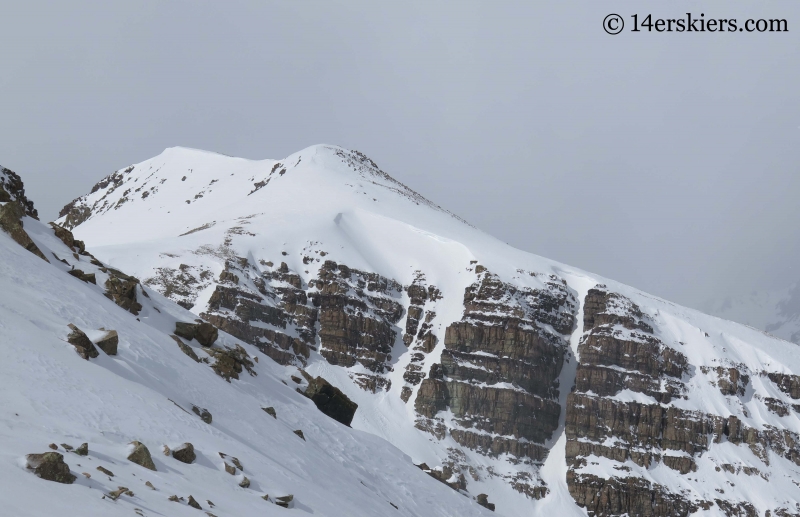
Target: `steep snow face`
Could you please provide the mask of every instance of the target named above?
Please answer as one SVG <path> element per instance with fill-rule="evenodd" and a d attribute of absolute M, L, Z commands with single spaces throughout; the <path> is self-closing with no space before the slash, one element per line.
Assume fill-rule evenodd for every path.
<path fill-rule="evenodd" d="M 777 337 L 800 344 L 800 283 L 789 284 L 784 289 L 756 291 L 744 296 L 730 297 L 708 303 L 706 308 L 709 313 L 722 318 L 731 320 L 763 330 Z"/>
<path fill-rule="evenodd" d="M 800 490 L 791 480 L 799 471 L 800 358 L 795 345 L 747 327 L 683 308 L 610 280 L 511 248 L 394 181 L 361 153 L 323 145 L 311 147 L 282 160 L 251 161 L 177 147 L 117 172 L 99 182 L 92 193 L 66 206 L 59 222 L 72 228 L 97 256 L 252 345 L 287 368 L 325 377 L 359 405 L 352 427 L 388 440 L 449 485 L 473 496 L 485 493 L 501 515 L 623 515 L 646 511 L 654 515 L 731 515 L 733 511 L 795 514 Z"/>
<path fill-rule="evenodd" d="M 343 515 L 373 516 L 394 514 L 409 516 L 485 515 L 486 510 L 423 473 L 399 450 L 374 435 L 342 426 L 319 412 L 310 401 L 296 392 L 287 372 L 251 346 L 221 332 L 215 347 L 241 347 L 253 361 L 251 370 L 226 383 L 206 362 L 211 356 L 193 340 L 185 344 L 200 361 L 190 358 L 171 337 L 176 321 L 192 322 L 196 316 L 148 288 L 136 288 L 140 305 L 137 317 L 102 295 L 110 270 L 98 261 L 67 246 L 52 229 L 30 218 L 23 218 L 25 230 L 51 261 L 47 262 L 27 251 L 0 230 L 0 381 L 4 409 L 0 418 L 0 514 L 17 516 L 70 515 L 101 516 L 206 515 L 186 505 L 190 495 L 209 515 L 228 516 L 283 515 L 288 512 L 336 517 Z M 72 486 L 38 479 L 25 466 L 25 454 L 49 452 L 53 442 L 77 479 Z M 116 356 L 99 351 L 97 357 L 85 361 L 68 342 L 69 324 L 74 324 L 95 341 L 106 334 L 105 329 L 117 330 L 119 341 Z M 134 439 L 148 447 L 157 470 L 151 471 L 126 459 Z M 189 465 L 161 453 L 164 445 L 174 449 L 185 442 L 193 443 L 197 459 Z M 88 456 L 67 452 L 62 444 L 76 446 L 88 442 Z M 194 406 L 208 410 L 213 418 L 208 424 L 192 411 Z M 293 495 L 289 511 L 276 505 L 280 496 Z M 67 273 L 78 269 L 93 276 L 93 283 Z M 108 495 L 124 485 L 129 490 L 114 500 Z M 275 419 L 264 411 L 265 406 L 275 409 Z M 250 487 L 239 486 L 247 477 Z M 300 429 L 304 440 L 293 432 Z M 243 469 L 235 468 L 235 457 Z"/>

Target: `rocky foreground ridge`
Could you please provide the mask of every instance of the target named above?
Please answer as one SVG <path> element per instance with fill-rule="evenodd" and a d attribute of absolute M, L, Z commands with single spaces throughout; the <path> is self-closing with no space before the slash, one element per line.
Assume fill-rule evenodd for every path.
<path fill-rule="evenodd" d="M 136 276 L 146 285 L 283 366 L 300 391 L 330 390 L 317 406 L 322 410 L 329 400 L 347 400 L 335 411 L 354 428 L 385 438 L 404 451 L 420 470 L 482 506 L 503 515 L 671 515 L 800 516 L 799 457 L 800 364 L 795 345 L 742 326 L 685 309 L 601 277 L 515 250 L 476 230 L 388 176 L 363 154 L 329 146 L 314 146 L 282 160 L 249 161 L 178 148 L 116 172 L 98 183 L 92 192 L 66 206 L 58 223 L 73 230 L 99 258 Z"/>

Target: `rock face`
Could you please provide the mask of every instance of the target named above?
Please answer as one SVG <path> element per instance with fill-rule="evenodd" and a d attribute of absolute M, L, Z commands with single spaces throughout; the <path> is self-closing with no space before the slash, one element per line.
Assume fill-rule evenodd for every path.
<path fill-rule="evenodd" d="M 106 334 L 98 340 L 95 344 L 108 355 L 117 355 L 119 340 L 118 334 L 116 330 L 111 330 L 106 332 Z"/>
<path fill-rule="evenodd" d="M 185 443 L 180 446 L 172 450 L 172 456 L 179 461 L 184 462 L 182 463 L 190 464 L 194 462 L 196 458 L 193 445 L 190 443 Z"/>
<path fill-rule="evenodd" d="M 434 285 L 427 285 L 426 276 L 420 271 L 416 271 L 414 282 L 405 289 L 410 301 L 407 312 L 405 330 L 403 341 L 411 350 L 411 357 L 403 376 L 405 383 L 401 392 L 401 398 L 407 403 L 413 391 L 413 387 L 420 384 L 425 377 L 422 365 L 428 354 L 433 351 L 439 341 L 432 329 L 432 323 L 436 316 L 436 302 L 442 298 L 440 291 Z"/>
<path fill-rule="evenodd" d="M 130 461 L 150 470 L 156 471 L 156 468 L 149 451 L 145 445 L 138 441 L 130 442 L 133 447 L 127 458 Z"/>
<path fill-rule="evenodd" d="M 24 215 L 38 219 L 38 213 L 34 207 L 33 202 L 26 197 L 25 193 L 24 184 L 19 175 L 8 169 L 0 166 L 0 203 L 14 202 L 20 206 Z"/>
<path fill-rule="evenodd" d="M 200 408 L 194 405 L 192 407 L 192 411 L 200 417 L 202 421 L 208 424 L 211 424 L 213 419 L 212 414 L 208 410 L 204 408 Z"/>
<path fill-rule="evenodd" d="M 403 286 L 377 274 L 362 272 L 328 260 L 323 263 L 316 278 L 306 283 L 282 261 L 278 267 L 271 262 L 264 262 L 257 267 L 243 258 L 226 261 L 226 268 L 208 304 L 208 311 L 201 315 L 220 329 L 258 347 L 264 353 L 281 364 L 305 365 L 311 350 L 317 350 L 317 339 L 320 353 L 330 364 L 350 367 L 360 364 L 370 372 L 354 374 L 356 380 L 365 390 L 390 389 L 390 384 L 383 374 L 391 370 L 391 352 L 399 330 L 395 326 L 402 316 L 404 310 L 399 302 Z M 308 261 L 321 259 L 306 257 Z"/>
<path fill-rule="evenodd" d="M 143 307 L 137 300 L 137 287 L 139 287 L 139 281 L 135 278 L 115 270 L 108 268 L 109 276 L 105 283 L 106 292 L 105 296 L 113 301 L 119 306 L 137 316 Z"/>
<path fill-rule="evenodd" d="M 254 363 L 244 349 L 237 344 L 235 348 L 203 348 L 204 351 L 214 358 L 214 362 L 211 365 L 212 369 L 221 377 L 229 382 L 233 379 L 239 379 L 239 374 L 246 370 L 251 375 L 255 376 L 256 372 L 253 369 Z"/>
<path fill-rule="evenodd" d="M 578 347 L 580 360 L 576 373 L 576 388 L 567 398 L 566 431 L 569 490 L 578 504 L 594 515 L 618 515 L 627 512 L 638 515 L 687 515 L 698 507 L 680 495 L 636 477 L 622 476 L 606 479 L 580 472 L 586 465 L 586 457 L 593 455 L 610 458 L 619 462 L 631 461 L 646 467 L 657 461 L 684 474 L 696 469 L 692 455 L 706 449 L 708 437 L 714 430 L 714 424 L 701 415 L 662 406 L 618 401 L 610 398 L 625 390 L 641 393 L 665 404 L 682 396 L 685 388 L 681 380 L 688 368 L 686 356 L 663 343 L 653 334 L 653 326 L 637 305 L 623 296 L 609 291 L 602 285 L 588 291 L 584 303 L 584 334 Z M 724 423 L 721 418 L 716 430 L 722 434 Z"/>
<path fill-rule="evenodd" d="M 28 469 L 32 470 L 36 476 L 46 480 L 66 484 L 71 484 L 78 478 L 70 472 L 69 466 L 64 462 L 63 455 L 56 452 L 47 452 L 42 454 L 30 454 L 26 456 L 26 465 Z"/>
<path fill-rule="evenodd" d="M 12 237 L 11 238 L 24 248 L 45 261 L 50 262 L 31 239 L 23 227 L 22 218 L 25 214 L 25 208 L 15 201 L 10 201 L 0 205 L 0 228 Z M 0 192 L 3 192 L 0 187 Z"/>
<path fill-rule="evenodd" d="M 67 338 L 68 342 L 75 347 L 76 352 L 83 358 L 87 360 L 91 358 L 95 358 L 99 356 L 99 353 L 92 342 L 86 335 L 86 334 L 73 324 L 69 324 L 71 332 Z"/>
<path fill-rule="evenodd" d="M 304 395 L 311 399 L 321 412 L 349 427 L 358 407 L 356 403 L 352 401 L 340 390 L 332 385 L 322 377 L 317 377 L 310 380 Z"/>
<path fill-rule="evenodd" d="M 521 289 L 502 282 L 493 274 L 477 265 L 478 280 L 465 291 L 463 319 L 447 327 L 440 364 L 433 365 L 427 378 L 421 383 L 415 404 L 416 410 L 422 417 L 416 425 L 435 434 L 445 432 L 444 421 L 436 414 L 449 409 L 453 417 L 446 431 L 460 445 L 495 457 L 507 453 L 519 459 L 520 463 L 540 464 L 548 454 L 544 444 L 557 428 L 560 412 L 558 379 L 567 349 L 567 337 L 574 324 L 575 301 L 562 281 L 555 278 L 545 278 L 543 290 Z M 547 489 L 539 479 L 516 481 L 515 489 L 535 498 L 545 496 Z M 556 332 L 546 331 L 547 326 Z"/>

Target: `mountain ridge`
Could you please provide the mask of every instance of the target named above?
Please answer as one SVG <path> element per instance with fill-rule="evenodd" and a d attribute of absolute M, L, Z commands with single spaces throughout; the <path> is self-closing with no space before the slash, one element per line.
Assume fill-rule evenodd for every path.
<path fill-rule="evenodd" d="M 617 282 L 510 247 L 396 183 L 364 155 L 328 146 L 314 146 L 282 160 L 250 161 L 175 151 L 115 172 L 66 209 L 59 223 L 69 226 L 100 259 L 141 279 L 144 284 L 279 363 L 287 374 L 323 377 L 358 405 L 352 427 L 392 442 L 432 477 L 473 498 L 486 493 L 500 515 L 727 515 L 800 515 L 798 486 L 791 481 L 800 466 L 800 375 L 796 346 L 753 329 L 684 308 Z"/>

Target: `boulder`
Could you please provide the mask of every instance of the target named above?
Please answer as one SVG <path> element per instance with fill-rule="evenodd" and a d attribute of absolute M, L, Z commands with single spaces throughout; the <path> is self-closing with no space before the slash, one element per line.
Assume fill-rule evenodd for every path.
<path fill-rule="evenodd" d="M 192 507 L 198 509 L 202 509 L 202 508 L 196 500 L 190 495 L 188 499 L 188 503 L 187 504 Z"/>
<path fill-rule="evenodd" d="M 212 424 L 212 415 L 207 409 L 203 408 L 199 408 L 193 404 L 192 411 L 200 417 L 202 421 L 208 424 Z"/>
<path fill-rule="evenodd" d="M 359 405 L 352 401 L 339 389 L 331 385 L 328 381 L 321 377 L 316 377 L 315 379 L 311 379 L 304 395 L 311 399 L 319 410 L 328 416 L 349 427 Z"/>
<path fill-rule="evenodd" d="M 305 441 L 305 437 L 304 436 L 303 431 L 298 429 L 293 431 L 294 433 L 295 434 Z"/>
<path fill-rule="evenodd" d="M 128 460 L 133 462 L 150 470 L 156 471 L 156 468 L 149 451 L 145 445 L 138 441 L 134 441 L 130 445 L 134 446 L 127 458 Z"/>
<path fill-rule="evenodd" d="M 476 499 L 478 504 L 490 510 L 491 511 L 495 511 L 495 504 L 491 503 L 488 502 L 488 495 L 486 494 L 479 494 Z"/>
<path fill-rule="evenodd" d="M 265 407 L 261 409 L 274 418 L 277 418 L 275 409 L 273 408 L 275 407 Z"/>
<path fill-rule="evenodd" d="M 239 484 L 240 487 L 243 488 L 249 488 L 250 486 L 250 480 L 245 476 Z"/>
<path fill-rule="evenodd" d="M 193 445 L 187 442 L 176 448 L 172 450 L 172 456 L 179 461 L 184 462 L 182 463 L 190 464 L 194 462 L 196 458 Z"/>
<path fill-rule="evenodd" d="M 211 346 L 218 339 L 218 331 L 216 327 L 206 322 L 196 323 L 176 322 L 175 334 L 188 340 L 195 339 L 203 346 Z"/>
<path fill-rule="evenodd" d="M 102 466 L 98 466 L 97 469 L 99 471 L 110 477 L 114 477 L 114 473 L 111 471 L 107 469 Z"/>
<path fill-rule="evenodd" d="M 88 445 L 88 443 L 83 443 L 74 451 L 77 455 L 82 456 L 87 456 L 89 452 Z"/>
<path fill-rule="evenodd" d="M 26 457 L 26 465 L 28 469 L 32 470 L 37 477 L 50 481 L 66 484 L 71 484 L 78 478 L 71 473 L 69 467 L 64 461 L 62 454 L 55 452 L 47 452 L 42 454 L 28 454 Z"/>
<path fill-rule="evenodd" d="M 82 270 L 78 269 L 73 269 L 69 271 L 68 270 L 68 274 L 88 283 L 96 284 L 96 277 L 95 273 L 86 273 Z"/>
<path fill-rule="evenodd" d="M 138 279 L 131 277 L 111 268 L 106 268 L 109 276 L 105 283 L 106 290 L 104 295 L 122 308 L 137 316 L 142 309 L 142 305 L 137 300 L 137 286 L 140 284 Z"/>
<path fill-rule="evenodd" d="M 86 334 L 73 324 L 69 324 L 69 327 L 72 331 L 67 338 L 67 341 L 74 346 L 77 353 L 83 358 L 87 360 L 91 358 L 95 358 L 99 356 L 99 353 L 92 342 L 86 335 Z"/>
<path fill-rule="evenodd" d="M 108 355 L 117 355 L 119 339 L 118 334 L 116 330 L 110 330 L 101 338 L 95 344 Z"/>
<path fill-rule="evenodd" d="M 290 495 L 275 497 L 275 504 L 282 507 L 287 508 L 289 508 L 293 500 L 293 494 L 288 494 Z"/>

